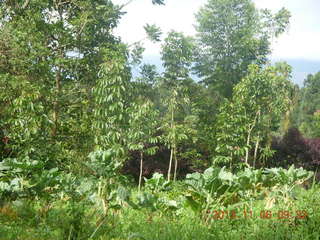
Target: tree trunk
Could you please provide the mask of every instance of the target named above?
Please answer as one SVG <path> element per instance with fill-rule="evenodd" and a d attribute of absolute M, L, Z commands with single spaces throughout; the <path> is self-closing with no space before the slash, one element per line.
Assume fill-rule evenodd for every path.
<path fill-rule="evenodd" d="M 260 110 L 257 111 L 253 124 L 251 124 L 253 125 L 249 127 L 248 133 L 247 142 L 246 141 L 247 146 L 249 146 L 251 137 L 251 135 L 253 128 L 254 128 L 257 121 L 257 119 L 260 114 Z M 249 150 L 247 147 L 246 152 L 245 162 L 248 166 Z"/>
<path fill-rule="evenodd" d="M 54 137 L 57 135 L 59 118 L 60 107 L 59 104 L 59 100 L 61 92 L 62 65 L 61 64 L 57 64 L 59 65 L 56 65 L 57 71 L 56 69 L 55 82 L 56 92 L 55 99 L 53 105 L 53 119 L 54 125 L 52 131 L 52 136 Z M 64 56 L 62 45 L 61 47 L 59 41 L 59 47 L 57 50 L 57 57 L 61 60 Z M 59 20 L 62 21 L 63 21 L 63 14 L 61 8 L 60 9 L 57 2 L 55 2 L 59 15 Z M 59 37 L 58 38 L 60 41 Z"/>
<path fill-rule="evenodd" d="M 170 158 L 168 171 L 167 176 L 167 180 L 170 181 L 171 179 L 171 170 L 172 166 L 173 152 L 173 148 L 171 148 Z"/>
<path fill-rule="evenodd" d="M 176 181 L 177 172 L 178 164 L 176 153 L 177 151 L 176 152 L 176 147 L 174 147 L 174 158 L 175 162 L 174 173 L 174 181 Z"/>
<path fill-rule="evenodd" d="M 171 179 L 171 175 L 172 163 L 174 151 L 175 145 L 175 141 L 174 139 L 171 143 L 171 150 L 169 164 L 168 173 L 167 177 L 169 182 Z M 175 109 L 171 108 L 171 129 L 174 129 L 175 125 L 174 127 L 174 110 Z"/>
<path fill-rule="evenodd" d="M 142 179 L 143 167 L 143 153 L 141 150 L 140 155 L 140 167 L 139 182 L 138 189 L 140 193 Z"/>
<path fill-rule="evenodd" d="M 56 94 L 55 98 L 56 98 L 53 104 L 53 120 L 54 124 L 52 132 L 53 137 L 54 136 L 56 136 L 58 128 L 59 114 L 59 102 L 58 104 L 61 88 L 61 69 L 59 68 L 57 72 L 55 81 L 56 85 Z"/>
<path fill-rule="evenodd" d="M 254 154 L 253 168 L 255 168 L 257 156 L 257 153 L 259 145 L 259 137 L 256 142 Z"/>
<path fill-rule="evenodd" d="M 248 131 L 248 135 L 246 145 L 247 145 L 246 152 L 245 163 L 248 164 L 249 152 L 248 145 L 249 147 L 251 135 L 251 130 L 252 132 L 253 127 L 250 127 Z"/>

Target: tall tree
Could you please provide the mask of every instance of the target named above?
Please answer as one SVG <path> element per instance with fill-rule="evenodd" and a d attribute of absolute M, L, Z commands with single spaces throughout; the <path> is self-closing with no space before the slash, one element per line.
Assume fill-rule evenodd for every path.
<path fill-rule="evenodd" d="M 144 155 L 152 155 L 156 153 L 157 147 L 155 144 L 159 141 L 160 136 L 157 136 L 159 128 L 158 113 L 154 108 L 153 104 L 147 99 L 141 97 L 130 107 L 130 119 L 129 121 L 130 127 L 128 135 L 128 146 L 130 150 L 135 150 L 139 152 L 140 158 L 140 164 L 139 181 L 138 188 L 140 191 L 142 180 L 143 171 Z"/>
<path fill-rule="evenodd" d="M 92 111 L 93 101 L 91 89 L 96 83 L 100 66 L 103 62 L 105 53 L 114 48 L 120 42 L 112 33 L 122 14 L 117 6 L 108 0 L 46 1 L 42 0 L 30 1 L 6 1 L 1 1 L 0 12 L 0 86 L 1 90 L 0 97 L 1 106 L 5 106 L 1 113 L 1 127 L 6 129 L 12 147 L 17 156 L 29 155 L 33 158 L 50 159 L 51 166 L 58 158 L 61 163 L 65 164 L 68 156 L 78 154 L 77 159 L 86 157 L 87 153 L 91 151 L 93 139 L 91 128 Z"/>
<path fill-rule="evenodd" d="M 215 160 L 216 164 L 220 162 L 233 164 L 241 160 L 248 165 L 249 162 L 249 153 L 253 151 L 253 155 L 251 159 L 254 166 L 259 152 L 261 156 L 270 154 L 270 139 L 271 133 L 279 129 L 281 120 L 282 119 L 292 103 L 292 92 L 294 88 L 293 84 L 289 81 L 291 69 L 290 66 L 284 63 L 279 63 L 261 70 L 258 65 L 250 65 L 249 70 L 249 74 L 238 83 L 234 88 L 234 94 L 231 101 L 227 100 L 225 104 L 221 107 L 221 111 L 217 118 L 217 132 L 216 136 L 217 140 L 216 151 L 219 156 Z"/>
<path fill-rule="evenodd" d="M 165 141 L 171 152 L 170 157 L 168 171 L 168 181 L 171 177 L 172 165 L 174 159 L 174 180 L 176 179 L 178 164 L 178 146 L 181 142 L 183 140 L 187 138 L 186 133 L 186 128 L 184 128 L 183 123 L 185 117 L 189 114 L 191 109 L 188 105 L 189 99 L 186 93 L 188 86 L 192 86 L 193 81 L 190 77 L 190 70 L 193 60 L 194 43 L 192 38 L 184 36 L 182 33 L 171 31 L 165 39 L 161 50 L 162 59 L 165 70 L 161 79 L 161 83 L 160 90 L 163 94 L 164 104 L 166 107 L 165 121 L 164 125 L 165 133 Z"/>
<path fill-rule="evenodd" d="M 232 93 L 233 86 L 237 84 L 247 73 L 249 64 L 256 64 L 261 65 L 266 63 L 268 54 L 270 53 L 270 46 L 272 37 L 277 36 L 285 30 L 289 22 L 290 15 L 288 11 L 283 8 L 273 16 L 268 10 L 258 11 L 251 0 L 208 0 L 208 3 L 196 14 L 197 22 L 196 29 L 198 33 L 198 50 L 197 63 L 195 69 L 205 84 L 214 86 L 223 96 L 230 97 Z"/>
<path fill-rule="evenodd" d="M 129 127 L 129 107 L 130 77 L 131 77 L 129 68 L 127 62 L 126 49 L 124 45 L 120 45 L 112 51 L 106 48 L 105 61 L 101 66 L 100 76 L 94 89 L 95 102 L 94 109 L 94 123 L 95 137 L 96 135 L 95 141 L 98 147 L 103 150 L 111 149 L 115 153 L 116 159 L 114 160 L 122 161 L 126 151 L 125 145 L 127 140 L 126 133 Z"/>
<path fill-rule="evenodd" d="M 192 65 L 193 61 L 194 45 L 193 38 L 185 36 L 181 33 L 173 31 L 171 31 L 165 39 L 162 46 L 161 57 L 165 69 L 164 74 L 164 80 L 169 88 L 178 86 L 182 86 L 183 82 L 187 81 L 190 77 L 190 69 Z"/>

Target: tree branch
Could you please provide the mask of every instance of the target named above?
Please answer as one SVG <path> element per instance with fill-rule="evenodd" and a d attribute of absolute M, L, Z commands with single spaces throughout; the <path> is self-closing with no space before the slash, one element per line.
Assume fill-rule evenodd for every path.
<path fill-rule="evenodd" d="M 26 0 L 22 6 L 22 10 L 23 9 L 27 8 L 30 2 L 30 0 Z"/>
<path fill-rule="evenodd" d="M 125 3 L 120 6 L 119 10 L 122 9 L 134 1 L 135 0 L 129 0 L 129 1 Z"/>

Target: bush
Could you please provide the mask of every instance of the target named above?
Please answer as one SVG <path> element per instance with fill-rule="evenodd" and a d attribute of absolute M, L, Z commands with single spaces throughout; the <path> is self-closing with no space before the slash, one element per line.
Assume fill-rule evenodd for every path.
<path fill-rule="evenodd" d="M 277 151 L 269 162 L 269 167 L 283 167 L 287 168 L 288 166 L 293 164 L 297 167 L 302 167 L 309 170 L 316 171 L 320 166 L 320 138 L 308 139 L 303 137 L 299 130 L 296 128 L 290 128 L 286 134 L 281 138 L 274 138 L 272 142 L 272 149 Z"/>
<path fill-rule="evenodd" d="M 313 166 L 317 168 L 320 166 L 320 138 L 317 138 L 313 139 L 305 139 L 305 142 L 308 147 L 307 153 L 310 157 L 312 161 L 311 164 Z"/>

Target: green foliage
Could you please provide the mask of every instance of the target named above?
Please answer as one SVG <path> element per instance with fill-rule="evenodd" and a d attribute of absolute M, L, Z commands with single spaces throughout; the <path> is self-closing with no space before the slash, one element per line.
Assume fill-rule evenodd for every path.
<path fill-rule="evenodd" d="M 287 187 L 288 192 L 285 193 L 293 198 L 293 190 L 295 186 L 300 184 L 311 178 L 313 174 L 301 168 L 296 170 L 292 165 L 289 170 L 280 168 L 266 169 L 265 170 L 261 169 L 256 170 L 251 168 L 248 168 L 235 174 L 233 174 L 224 168 L 210 168 L 205 170 L 203 174 L 197 173 L 187 174 L 185 182 L 188 188 L 186 194 L 186 200 L 189 207 L 196 212 L 201 213 L 207 212 L 207 210 L 214 207 L 217 203 L 224 205 L 235 205 L 241 201 L 244 201 L 256 199 L 264 197 L 269 188 L 272 188 L 274 192 L 279 186 Z"/>
<path fill-rule="evenodd" d="M 245 115 L 243 114 L 244 110 L 244 106 L 237 103 L 226 101 L 220 108 L 220 112 L 217 118 L 216 124 L 217 128 L 216 138 L 217 144 L 215 150 L 217 154 L 213 160 L 213 164 L 221 165 L 219 164 L 229 163 L 231 168 L 233 164 L 238 163 L 239 165 L 239 161 L 244 158 L 246 151 L 249 146 L 246 144 L 247 126 L 248 123 Z M 234 161 L 238 160 L 237 162 Z"/>
<path fill-rule="evenodd" d="M 284 33 L 289 23 L 290 14 L 285 8 L 274 14 L 267 10 L 258 11 L 250 0 L 210 0 L 198 13 L 197 40 L 175 31 L 170 31 L 162 43 L 161 50 L 164 72 L 160 74 L 154 65 L 142 63 L 144 48 L 141 41 L 130 45 L 124 44 L 113 33 L 123 13 L 122 9 L 134 0 L 129 0 L 121 7 L 108 0 L 46 1 L 42 0 L 3 0 L 0 6 L 0 239 L 184 239 L 252 239 L 275 239 L 274 231 L 279 231 L 282 239 L 295 239 L 293 235 L 285 236 L 288 231 L 298 233 L 298 238 L 319 239 L 319 233 L 314 231 L 319 224 L 319 187 L 314 183 L 307 192 L 299 187 L 311 178 L 312 173 L 292 166 L 288 170 L 280 168 L 256 169 L 272 152 L 270 145 L 271 134 L 279 130 L 281 122 L 288 120 L 297 91 L 290 82 L 291 68 L 283 63 L 265 67 L 270 49 L 270 39 Z M 292 218 L 278 227 L 256 219 L 212 221 L 209 211 L 222 210 L 257 211 L 265 209 L 286 210 L 291 207 L 295 211 L 309 207 L 310 211 L 305 223 Z M 320 126 L 318 102 L 319 98 L 319 75 L 308 76 L 301 93 L 301 113 L 298 125 L 311 136 L 318 136 Z M 142 184 L 145 157 L 159 152 L 159 156 L 166 156 L 168 148 L 170 155 L 167 177 L 157 172 Z M 122 172 L 125 161 L 139 152 L 140 158 L 140 172 L 138 189 Z M 202 173 L 196 172 L 187 175 L 185 180 L 171 182 L 172 167 L 174 181 L 179 177 L 179 161 L 183 160 L 189 169 L 189 160 L 201 167 L 206 166 L 210 157 L 218 168 L 210 167 Z M 146 24 L 144 28 L 151 42 L 161 42 L 162 30 L 155 25 Z M 191 71 L 194 66 L 197 72 L 205 84 L 193 80 Z M 140 67 L 140 76 L 133 80 L 131 70 Z M 165 0 L 152 0 L 153 5 L 163 5 Z M 253 164 L 253 168 L 242 168 Z"/>
<path fill-rule="evenodd" d="M 90 153 L 89 157 L 90 161 L 88 162 L 88 166 L 94 173 L 97 177 L 101 177 L 111 178 L 116 176 L 118 171 L 121 166 L 121 162 L 114 161 L 115 156 L 121 154 L 116 152 L 111 149 L 105 150 L 107 151 L 98 150 L 94 152 Z"/>
<path fill-rule="evenodd" d="M 317 73 L 313 75 L 308 75 L 304 82 L 303 88 L 300 89 L 299 94 L 299 101 L 296 107 L 295 112 L 295 116 L 293 120 L 293 125 L 297 126 L 302 132 L 306 137 L 319 137 L 320 133 L 318 125 L 318 112 L 320 108 L 320 93 L 319 89 L 320 85 L 320 73 Z"/>
<path fill-rule="evenodd" d="M 314 118 L 316 122 L 315 125 L 318 132 L 320 132 L 320 111 L 319 111 L 314 114 Z"/>
<path fill-rule="evenodd" d="M 254 165 L 259 151 L 262 157 L 273 153 L 269 151 L 270 138 L 272 131 L 276 131 L 280 126 L 280 122 L 292 102 L 292 97 L 293 85 L 288 78 L 291 70 L 289 66 L 285 64 L 280 63 L 273 67 L 269 67 L 262 69 L 255 65 L 251 65 L 249 69 L 249 73 L 240 83 L 235 86 L 232 101 L 228 101 L 221 107 L 220 112 L 217 118 L 217 144 L 216 151 L 219 156 L 215 160 L 216 163 L 235 163 L 241 160 L 248 165 L 249 151 L 254 149 Z"/>
<path fill-rule="evenodd" d="M 180 84 L 181 86 L 181 81 L 185 81 L 189 77 L 189 73 L 190 69 L 193 59 L 194 43 L 192 38 L 184 36 L 182 33 L 171 31 L 165 39 L 162 47 L 161 58 L 163 62 L 163 65 L 165 69 L 164 76 L 166 83 L 170 87 L 174 87 Z"/>
<path fill-rule="evenodd" d="M 153 155 L 157 149 L 155 146 L 147 147 L 145 146 L 149 145 L 155 145 L 159 140 L 159 136 L 156 136 L 157 132 L 159 129 L 157 120 L 158 118 L 158 112 L 153 109 L 153 104 L 149 101 L 143 98 L 139 98 L 136 103 L 133 103 L 130 109 L 130 115 L 129 119 L 130 129 L 128 135 L 128 142 L 129 142 L 128 146 L 129 150 L 138 150 L 145 153 Z"/>
<path fill-rule="evenodd" d="M 276 37 L 277 37 L 283 33 L 284 33 L 288 26 L 289 26 L 291 14 L 287 9 L 283 8 L 282 7 L 279 11 L 274 14 L 269 10 L 267 9 L 262 9 L 261 12 L 261 16 L 265 21 L 263 22 L 263 26 L 267 29 L 270 34 Z"/>
<path fill-rule="evenodd" d="M 167 191 L 170 189 L 170 185 L 172 185 L 172 183 L 168 181 L 166 181 L 163 175 L 164 174 L 157 173 L 157 172 L 153 174 L 152 178 L 147 179 L 146 177 L 145 180 L 145 187 L 147 190 L 151 190 L 153 192 Z"/>
<path fill-rule="evenodd" d="M 293 165 L 288 169 L 277 168 L 267 169 L 266 168 L 265 173 L 271 175 L 272 177 L 267 181 L 272 182 L 275 184 L 286 185 L 286 184 L 291 185 L 296 183 L 303 182 L 309 179 L 313 176 L 313 173 L 305 170 L 301 168 L 297 169 L 295 169 Z"/>
<path fill-rule="evenodd" d="M 134 42 L 133 48 L 131 52 L 131 65 L 137 65 L 141 64 L 143 52 L 145 51 L 145 49 L 142 45 L 141 43 L 137 42 L 135 44 Z"/>
<path fill-rule="evenodd" d="M 96 179 L 76 179 L 71 176 L 65 176 L 64 185 L 73 188 L 73 193 L 66 191 L 64 196 L 60 199 L 48 202 L 43 200 L 31 201 L 20 200 L 0 206 L 1 236 L 6 239 L 16 239 L 20 238 L 33 239 L 39 238 L 44 239 L 77 239 L 81 238 L 90 239 L 125 239 L 138 237 L 148 239 L 190 239 L 189 237 L 200 239 L 210 239 L 214 236 L 223 239 L 227 236 L 237 239 L 250 235 L 254 236 L 258 235 L 270 240 L 281 236 L 286 237 L 290 235 L 290 239 L 299 239 L 303 236 L 309 236 L 312 240 L 316 235 L 315 230 L 319 223 L 318 202 L 320 195 L 319 186 L 315 185 L 312 189 L 307 190 L 291 187 L 309 177 L 310 173 L 303 170 L 291 168 L 289 169 L 271 169 L 261 170 L 247 169 L 237 174 L 233 174 L 224 168 L 209 168 L 202 174 L 198 173 L 190 174 L 181 186 L 172 185 L 170 190 L 151 193 L 147 191 L 136 194 L 123 187 L 117 187 L 107 199 L 101 197 L 106 186 Z M 279 222 L 279 211 L 288 211 L 291 215 Z M 271 219 L 261 218 L 261 212 L 272 211 Z M 103 208 L 103 198 L 110 208 L 107 213 L 101 212 Z M 95 189 L 99 190 L 88 198 L 83 196 L 89 193 L 87 189 Z M 164 176 L 157 174 L 152 179 L 165 182 Z M 303 211 L 307 214 L 301 220 L 294 216 Z M 230 211 L 236 212 L 237 219 L 230 218 Z M 192 211 L 190 206 L 198 206 L 200 211 Z M 221 211 L 225 212 L 217 218 L 213 213 Z M 185 200 L 181 201 L 179 196 L 183 193 Z M 180 193 L 176 196 L 172 194 L 176 191 Z M 249 239 L 259 239 L 254 237 Z M 275 225 L 273 220 L 277 221 Z"/>
<path fill-rule="evenodd" d="M 155 65 L 147 64 L 141 65 L 140 72 L 141 77 L 137 79 L 139 81 L 146 84 L 153 86 L 157 81 L 157 77 L 158 79 L 159 75 L 157 71 L 157 69 Z"/>
<path fill-rule="evenodd" d="M 162 35 L 161 29 L 154 24 L 151 25 L 147 24 L 144 27 L 144 29 L 150 41 L 154 42 L 158 42 L 160 41 L 161 33 Z"/>
<path fill-rule="evenodd" d="M 9 156 L 28 166 L 33 166 L 33 161 L 37 161 L 41 167 L 19 174 L 24 179 L 29 179 L 37 178 L 51 169 L 57 168 L 61 171 L 83 173 L 83 163 L 87 158 L 88 153 L 92 151 L 94 146 L 94 133 L 91 128 L 92 124 L 94 103 L 91 90 L 98 78 L 99 67 L 103 62 L 105 53 L 119 46 L 118 39 L 111 34 L 122 14 L 116 6 L 110 1 L 99 0 L 95 1 L 38 1 L 24 1 L 26 5 L 22 7 L 19 1 L 2 1 L 0 8 L 0 103 L 3 107 L 0 112 L 1 123 L 0 128 L 5 130 L 6 136 L 9 140 L 6 144 L 5 148 Z"/>
<path fill-rule="evenodd" d="M 59 189 L 56 188 L 58 181 L 59 172 L 57 168 L 45 169 L 45 163 L 40 161 L 30 159 L 27 157 L 24 159 L 6 159 L 0 163 L 0 175 L 1 179 L 0 186 L 0 197 L 4 199 L 9 198 L 7 199 L 25 198 L 23 197 L 33 198 L 38 196 L 44 198 L 50 198 L 50 195 L 57 192 Z"/>
<path fill-rule="evenodd" d="M 118 48 L 112 51 L 105 49 L 105 63 L 101 65 L 100 77 L 94 90 L 95 100 L 94 116 L 95 114 L 94 127 L 96 137 L 95 141 L 99 148 L 104 150 L 111 149 L 115 153 L 116 153 L 114 161 L 123 162 L 126 156 L 126 149 L 125 147 L 127 138 L 126 136 L 126 132 L 129 127 L 128 117 L 129 97 L 128 92 L 130 75 L 129 70 L 126 64 L 126 58 L 124 46 L 119 45 Z"/>
<path fill-rule="evenodd" d="M 189 105 L 189 98 L 187 94 L 192 81 L 189 76 L 192 63 L 194 46 L 192 38 L 184 36 L 182 33 L 178 33 L 174 31 L 171 31 L 163 42 L 161 54 L 165 71 L 161 79 L 160 86 L 163 91 L 163 102 L 166 109 L 163 126 L 164 133 L 163 138 L 165 144 L 171 151 L 168 170 L 168 180 L 171 180 L 171 172 L 173 159 L 175 164 L 174 171 L 174 180 L 176 180 L 178 161 L 178 149 L 182 142 L 190 137 L 189 133 L 194 132 L 193 124 L 186 124 L 183 122 L 191 122 L 186 119 L 192 119 L 191 108 Z"/>
<path fill-rule="evenodd" d="M 128 132 L 128 149 L 133 151 L 137 150 L 140 154 L 140 164 L 139 187 L 140 190 L 142 180 L 143 166 L 143 159 L 145 154 L 150 155 L 154 155 L 158 148 L 156 145 L 160 140 L 160 136 L 157 135 L 159 130 L 158 123 L 158 112 L 153 109 L 151 102 L 143 98 L 139 98 L 137 102 L 132 105 L 130 109 L 129 119 L 130 129 Z"/>
<path fill-rule="evenodd" d="M 268 10 L 263 10 L 262 13 L 256 8 L 251 0 L 209 0 L 207 4 L 201 8 L 197 15 L 198 47 L 198 54 L 196 66 L 196 71 L 207 85 L 212 85 L 225 97 L 231 97 L 233 87 L 247 74 L 249 65 L 252 64 L 262 65 L 266 63 L 267 57 L 270 52 L 271 37 L 277 36 L 285 30 L 289 21 L 290 15 L 287 10 L 282 9 L 273 16 Z"/>

